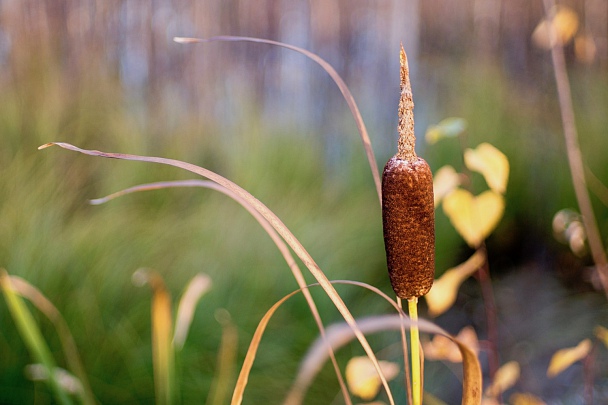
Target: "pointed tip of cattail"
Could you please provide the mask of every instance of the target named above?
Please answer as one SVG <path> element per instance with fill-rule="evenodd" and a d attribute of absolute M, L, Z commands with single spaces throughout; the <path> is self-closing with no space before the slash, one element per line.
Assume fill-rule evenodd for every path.
<path fill-rule="evenodd" d="M 401 42 L 400 49 L 400 80 L 401 78 L 400 87 L 402 92 L 409 84 L 409 68 L 408 63 L 407 56 L 404 50 L 403 44 Z"/>
<path fill-rule="evenodd" d="M 398 114 L 399 121 L 398 126 L 399 139 L 398 144 L 398 152 L 396 156 L 400 159 L 405 160 L 415 160 L 417 157 L 415 149 L 414 118 L 413 113 L 414 105 L 409 73 L 409 68 L 406 54 L 401 43 L 400 56 L 400 90 L 401 90 Z"/>

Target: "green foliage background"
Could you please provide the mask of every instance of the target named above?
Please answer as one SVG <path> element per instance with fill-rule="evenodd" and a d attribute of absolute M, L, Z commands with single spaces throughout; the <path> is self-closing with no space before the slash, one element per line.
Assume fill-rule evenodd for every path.
<path fill-rule="evenodd" d="M 96 159 L 59 150 L 36 151 L 38 145 L 55 139 L 94 149 L 171 157 L 208 167 L 241 185 L 276 212 L 302 242 L 330 278 L 364 281 L 390 292 L 384 259 L 379 205 L 359 140 L 347 112 L 336 117 L 334 125 L 354 135 L 339 141 L 339 166 L 327 161 L 322 137 L 303 126 L 278 129 L 262 119 L 253 101 L 229 121 L 201 121 L 193 115 L 168 124 L 160 118 L 141 123 L 130 100 L 115 78 L 92 72 L 74 82 L 59 73 L 54 60 L 41 58 L 17 79 L 3 83 L 0 104 L 0 266 L 36 285 L 59 309 L 72 329 L 95 393 L 102 403 L 147 403 L 153 400 L 148 290 L 133 286 L 130 275 L 141 266 L 153 268 L 162 274 L 175 297 L 196 272 L 206 272 L 213 280 L 213 290 L 199 304 L 192 330 L 181 357 L 179 382 L 184 404 L 206 399 L 214 376 L 221 328 L 213 316 L 218 308 L 227 309 L 239 331 L 239 363 L 262 313 L 281 297 L 297 286 L 275 247 L 253 219 L 235 203 L 209 190 L 175 189 L 131 195 L 95 208 L 86 201 L 139 183 L 191 177 L 175 169 L 136 163 Z M 463 116 L 469 123 L 467 147 L 488 140 L 508 155 L 512 167 L 505 218 L 488 244 L 500 302 L 520 305 L 526 294 L 533 294 L 540 312 L 551 306 L 564 311 L 566 319 L 550 318 L 545 330 L 527 337 L 533 350 L 530 363 L 589 332 L 593 324 L 606 321 L 605 305 L 581 275 L 588 260 L 574 258 L 567 249 L 554 243 L 549 222 L 558 209 L 575 206 L 556 105 L 550 75 L 533 84 L 514 81 L 499 66 L 451 61 L 448 69 L 422 59 L 426 71 L 420 79 L 433 79 L 438 90 L 434 123 L 447 116 Z M 300 296 L 280 310 L 267 332 L 246 394 L 258 403 L 278 403 L 293 379 L 299 362 L 318 332 Z M 572 83 L 583 152 L 588 166 L 599 179 L 608 179 L 608 168 L 605 164 L 608 93 L 608 77 L 573 65 Z M 4 301 L 0 301 L 0 403 L 51 403 L 46 386 L 28 381 L 23 370 L 30 359 L 10 318 Z M 437 211 L 438 274 L 467 256 L 467 250 L 443 214 Z M 465 284 L 460 309 L 439 320 L 454 332 L 468 319 L 482 326 L 478 290 Z M 356 316 L 387 311 L 385 303 L 353 287 L 336 287 Z M 423 150 L 434 170 L 447 163 L 462 166 L 459 141 L 449 140 Z M 330 403 L 339 390 L 328 368 L 311 390 L 310 403 Z M 61 364 L 62 355 L 52 325 L 40 315 L 40 325 Z M 594 198 L 602 234 L 608 234 L 608 209 Z M 532 273 L 550 282 L 531 292 L 520 286 Z M 317 291 L 326 324 L 340 319 L 336 312 Z M 507 333 L 504 341 L 505 358 L 518 356 L 517 338 Z M 429 389 L 446 379 L 445 368 L 430 366 Z M 385 334 L 372 340 L 381 348 L 397 340 L 397 334 Z M 503 307 L 503 327 L 526 320 L 509 318 L 512 308 Z M 342 361 L 361 351 L 355 345 L 338 353 Z M 563 329 L 568 315 L 577 316 L 578 328 Z M 381 164 L 388 158 L 387 152 L 378 155 Z M 393 135 L 375 133 L 372 140 Z"/>

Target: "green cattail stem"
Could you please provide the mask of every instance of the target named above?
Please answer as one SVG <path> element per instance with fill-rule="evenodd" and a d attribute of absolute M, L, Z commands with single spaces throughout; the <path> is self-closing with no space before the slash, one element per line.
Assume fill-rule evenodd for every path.
<path fill-rule="evenodd" d="M 414 322 L 410 329 L 411 360 L 412 380 L 412 389 L 413 405 L 421 405 L 422 396 L 421 360 L 420 351 L 419 329 L 416 323 L 418 319 L 417 309 L 418 297 L 413 298 L 408 300 L 408 309 L 411 320 Z"/>

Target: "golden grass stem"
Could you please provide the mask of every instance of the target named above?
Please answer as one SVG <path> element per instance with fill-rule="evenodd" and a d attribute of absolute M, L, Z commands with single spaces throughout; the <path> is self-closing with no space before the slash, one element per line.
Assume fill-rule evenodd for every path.
<path fill-rule="evenodd" d="M 412 387 L 412 401 L 413 405 L 420 405 L 422 397 L 421 362 L 419 330 L 417 323 L 418 319 L 417 306 L 419 298 L 415 297 L 408 300 L 408 309 L 409 315 L 413 323 L 410 329 L 411 361 Z"/>

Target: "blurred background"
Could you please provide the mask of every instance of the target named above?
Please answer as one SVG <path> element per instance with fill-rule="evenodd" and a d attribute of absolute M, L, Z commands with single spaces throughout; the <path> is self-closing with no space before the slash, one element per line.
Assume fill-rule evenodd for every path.
<path fill-rule="evenodd" d="M 399 73 L 399 44 L 403 42 L 411 67 L 419 152 L 435 170 L 448 163 L 462 170 L 462 148 L 490 142 L 506 154 L 511 164 L 505 217 L 487 243 L 499 310 L 501 361 L 519 360 L 523 376 L 515 389 L 532 392 L 548 401 L 582 401 L 582 367 L 574 367 L 562 380 L 547 380 L 544 373 L 552 352 L 592 335 L 593 326 L 607 323 L 605 297 L 593 289 L 588 253 L 575 254 L 555 240 L 550 222 L 560 209 L 577 208 L 566 158 L 550 54 L 532 42 L 532 33 L 543 17 L 542 1 L 514 0 L 299 1 L 293 0 L 18 1 L 2 0 L 0 12 L 0 266 L 38 287 L 60 310 L 72 330 L 96 395 L 102 403 L 150 403 L 154 396 L 150 339 L 150 291 L 133 285 L 131 275 L 140 267 L 153 268 L 162 274 L 175 299 L 196 272 L 208 273 L 215 284 L 200 303 L 180 361 L 180 389 L 184 403 L 204 401 L 212 390 L 222 327 L 215 314 L 226 308 L 238 332 L 237 369 L 260 318 L 271 305 L 297 286 L 273 244 L 247 212 L 224 196 L 207 190 L 175 189 L 130 195 L 98 207 L 89 205 L 88 200 L 143 182 L 192 178 L 188 173 L 160 166 L 92 158 L 57 149 L 37 151 L 39 144 L 63 140 L 90 149 L 171 157 L 209 168 L 243 186 L 282 218 L 331 279 L 349 279 L 370 283 L 389 293 L 377 195 L 353 119 L 336 85 L 318 65 L 294 52 L 262 44 L 242 43 L 175 44 L 174 36 L 243 35 L 282 41 L 313 51 L 333 65 L 351 89 L 369 131 L 380 166 L 395 152 Z M 602 235 L 608 235 L 605 152 L 608 145 L 608 3 L 604 0 L 564 0 L 578 15 L 578 34 L 565 48 L 582 151 L 588 170 L 593 174 L 592 197 Z M 303 298 L 297 296 L 277 312 L 265 337 L 245 396 L 253 403 L 280 403 L 317 331 Z M 31 360 L 2 299 L 0 309 L 0 403 L 51 403 L 47 386 L 30 381 L 23 369 Z M 452 333 L 472 324 L 484 339 L 485 317 L 478 284 L 473 280 L 464 284 L 455 308 L 434 321 Z M 465 260 L 471 253 L 440 209 L 437 213 L 437 275 Z M 428 363 L 426 388 L 450 404 L 460 397 L 457 372 L 440 363 Z M 377 297 L 353 287 L 339 286 L 338 290 L 356 316 L 384 313 L 390 309 Z M 452 115 L 468 121 L 466 137 L 427 145 L 423 139 L 427 128 Z M 332 369 L 325 368 L 312 388 L 306 403 L 341 403 Z M 53 326 L 41 315 L 39 322 L 58 360 L 63 358 Z M 341 320 L 333 306 L 317 291 L 326 324 Z M 385 348 L 399 341 L 396 332 L 372 336 L 374 347 Z M 608 398 L 607 373 L 596 376 L 596 398 Z M 337 353 L 342 362 L 363 352 L 356 344 Z"/>

